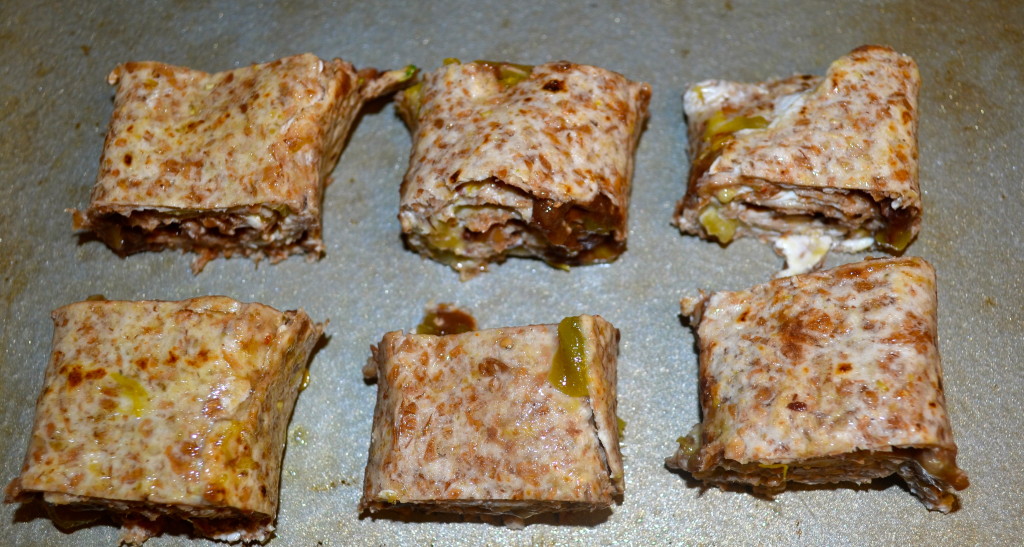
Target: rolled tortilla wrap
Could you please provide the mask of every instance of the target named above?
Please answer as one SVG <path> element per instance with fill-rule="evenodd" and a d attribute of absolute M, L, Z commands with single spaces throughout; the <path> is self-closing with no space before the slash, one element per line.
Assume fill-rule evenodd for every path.
<path fill-rule="evenodd" d="M 306 254 L 311 260 L 323 255 L 321 205 L 327 177 L 334 168 L 355 117 L 365 102 L 397 89 L 414 75 L 415 68 L 379 73 L 374 69 L 355 70 L 352 65 L 339 59 L 327 61 L 308 53 L 266 63 L 213 74 L 155 62 L 130 62 L 116 67 L 107 80 L 118 88 L 98 174 L 88 209 L 74 212 L 74 228 L 92 231 L 118 254 L 172 248 L 197 253 L 192 269 L 198 273 L 210 259 L 237 255 L 279 261 L 293 254 Z"/>
<path fill-rule="evenodd" d="M 825 77 L 803 76 L 752 84 L 713 80 L 698 83 L 686 92 L 683 105 L 688 120 L 691 163 L 688 192 L 678 205 L 675 220 L 682 231 L 726 244 L 736 237 L 752 236 L 773 244 L 787 259 L 789 268 L 782 275 L 800 274 L 818 266 L 829 249 L 852 253 L 873 248 L 899 253 L 918 235 L 921 219 L 921 201 L 918 183 L 917 119 L 918 69 L 912 58 L 881 46 L 863 46 L 834 62 Z"/>
<path fill-rule="evenodd" d="M 682 300 L 682 310 L 695 328 L 700 348 L 699 369 L 702 422 L 680 442 L 679 450 L 666 462 L 669 467 L 685 470 L 704 483 L 720 485 L 735 483 L 752 485 L 755 491 L 769 496 L 783 491 L 788 483 L 865 482 L 897 473 L 929 509 L 945 512 L 955 510 L 959 501 L 953 491 L 967 487 L 967 475 L 955 465 L 957 450 L 946 409 L 936 331 L 936 290 L 934 269 L 920 257 L 864 261 L 821 272 L 784 278 L 743 291 L 723 292 Z"/>
<path fill-rule="evenodd" d="M 270 538 L 277 513 L 280 475 L 287 425 L 307 368 L 308 358 L 323 330 L 302 311 L 280 312 L 262 304 L 244 304 L 225 297 L 203 297 L 179 302 L 90 300 L 65 306 L 53 312 L 55 330 L 51 356 L 38 402 L 31 439 L 21 473 L 7 488 L 8 503 L 40 498 L 50 507 L 101 509 L 123 525 L 123 542 L 135 544 L 161 533 L 166 519 L 189 522 L 197 535 L 227 541 L 263 541 Z"/>
<path fill-rule="evenodd" d="M 536 257 L 558 267 L 614 261 L 626 247 L 627 217 L 635 147 L 647 115 L 650 87 L 604 69 L 562 61 L 534 66 L 479 61 L 470 63 L 452 62 L 424 76 L 423 81 L 398 96 L 398 107 L 413 132 L 413 148 L 401 191 L 399 218 L 407 245 L 422 255 L 447 264 L 461 273 L 463 280 L 510 256 Z"/>
<path fill-rule="evenodd" d="M 561 324 L 501 328 L 440 336 L 389 332 L 374 350 L 366 371 L 378 381 L 378 394 L 360 509 L 374 513 L 391 508 L 452 513 L 506 515 L 525 518 L 538 513 L 608 508 L 625 489 L 616 410 L 616 372 L 619 332 L 599 316 L 583 316 L 564 319 Z"/>

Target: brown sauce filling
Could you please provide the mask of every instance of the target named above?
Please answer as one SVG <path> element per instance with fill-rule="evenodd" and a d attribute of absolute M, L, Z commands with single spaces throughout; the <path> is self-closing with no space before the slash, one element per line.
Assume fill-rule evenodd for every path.
<path fill-rule="evenodd" d="M 477 330 L 477 324 L 475 319 L 469 312 L 447 303 L 441 303 L 435 307 L 427 309 L 421 322 L 417 327 L 416 334 L 444 335 L 464 333 Z"/>
<path fill-rule="evenodd" d="M 876 240 L 881 247 L 890 253 L 899 254 L 903 251 L 913 238 L 914 211 L 906 209 L 896 209 L 886 206 L 881 208 L 881 213 L 885 220 L 885 227 L 876 234 Z"/>
<path fill-rule="evenodd" d="M 545 258 L 553 262 L 573 265 L 609 261 L 618 256 L 625 248 L 625 243 L 614 236 L 620 231 L 624 220 L 622 211 L 604 194 L 600 194 L 588 204 L 569 205 L 546 199 L 536 199 L 533 203 L 531 227 L 551 245 L 545 251 Z"/>
<path fill-rule="evenodd" d="M 267 226 L 261 230 L 248 225 L 242 215 L 226 214 L 219 216 L 175 215 L 152 211 L 132 212 L 128 217 L 113 213 L 105 214 L 91 222 L 91 227 L 97 237 L 117 253 L 123 256 L 139 252 L 169 248 L 187 250 L 208 249 L 220 252 L 228 250 L 243 251 L 248 246 L 270 249 L 295 245 L 301 247 L 310 235 L 308 230 L 303 231 L 298 238 L 284 238 L 273 240 L 264 237 L 280 230 L 280 214 L 275 212 L 272 219 L 266 219 Z M 157 225 L 150 229 L 143 227 L 151 224 Z"/>
<path fill-rule="evenodd" d="M 567 203 L 533 196 L 492 177 L 485 180 L 462 184 L 457 191 L 468 194 L 478 187 L 492 185 L 517 194 L 531 201 L 530 221 L 526 221 L 514 210 L 489 221 L 486 217 L 503 208 L 499 205 L 484 205 L 471 198 L 460 209 L 479 208 L 484 216 L 460 224 L 453 218 L 433 226 L 432 232 L 423 235 L 421 245 L 428 247 L 433 258 L 451 265 L 467 260 L 500 261 L 509 256 L 532 257 L 539 258 L 556 267 L 564 267 L 614 261 L 625 249 L 625 212 L 603 194 L 588 203 Z M 467 249 L 458 242 L 473 243 L 473 249 Z M 487 226 L 483 228 L 469 229 L 473 224 Z"/>
<path fill-rule="evenodd" d="M 805 215 L 809 221 L 821 221 L 826 228 L 842 227 L 851 232 L 858 229 L 866 229 L 873 232 L 879 248 L 894 254 L 900 254 L 913 239 L 913 228 L 915 211 L 906 209 L 893 209 L 888 200 L 874 203 L 876 214 L 870 218 L 847 218 L 843 210 L 827 207 L 821 211 Z M 699 200 L 699 181 L 708 171 L 717 158 L 721 155 L 733 137 L 731 133 L 716 134 L 711 138 L 703 138 L 697 145 L 689 176 L 687 198 L 680 202 L 676 211 L 676 216 L 682 216 L 686 203 L 692 206 L 693 202 Z M 757 192 L 775 191 L 775 187 L 767 186 L 763 188 L 755 188 Z M 747 203 L 748 207 L 766 209 L 753 203 Z M 749 181 L 748 186 L 757 186 L 756 181 Z M 770 231 L 772 227 L 764 227 Z"/>

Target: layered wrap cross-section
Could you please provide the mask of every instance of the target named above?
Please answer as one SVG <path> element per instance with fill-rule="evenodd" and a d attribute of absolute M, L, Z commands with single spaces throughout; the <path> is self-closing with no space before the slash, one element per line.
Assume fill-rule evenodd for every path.
<path fill-rule="evenodd" d="M 935 272 L 931 266 L 919 257 L 869 260 L 819 272 L 780 279 L 744 291 L 722 292 L 683 300 L 682 309 L 695 328 L 699 346 L 699 392 L 703 418 L 665 463 L 711 485 L 746 484 L 765 496 L 779 493 L 791 482 L 817 484 L 850 481 L 860 483 L 897 473 L 929 509 L 950 513 L 958 507 L 955 491 L 968 486 L 968 477 L 956 464 L 957 450 L 946 409 L 941 366 L 937 344 Z"/>
<path fill-rule="evenodd" d="M 616 410 L 616 369 L 619 334 L 614 327 L 598 315 L 565 318 L 560 324 L 503 328 L 444 335 L 388 333 L 374 350 L 366 371 L 378 381 L 378 392 L 360 510 L 374 512 L 389 509 L 528 517 L 539 513 L 607 509 L 625 489 Z"/>
<path fill-rule="evenodd" d="M 463 64 L 451 59 L 444 66 L 425 75 L 422 81 L 398 95 L 398 107 L 414 135 L 409 167 L 402 184 L 399 218 L 407 245 L 420 254 L 452 266 L 464 279 L 509 256 L 537 257 L 557 267 L 609 262 L 618 257 L 626 247 L 628 209 L 635 148 L 647 115 L 651 87 L 605 69 L 562 61 L 533 66 L 480 61 Z"/>
<path fill-rule="evenodd" d="M 238 255 L 279 261 L 293 254 L 306 254 L 311 260 L 323 254 L 321 206 L 326 181 L 337 161 L 355 116 L 366 101 L 393 91 L 413 77 L 415 68 L 379 73 L 374 69 L 359 70 L 339 59 L 321 60 L 310 53 L 214 74 L 156 62 L 129 62 L 114 68 L 107 80 L 118 87 L 96 182 L 87 210 L 74 212 L 74 228 L 93 232 L 118 254 L 171 248 L 198 253 L 192 268 L 198 272 L 212 258 Z"/>
<path fill-rule="evenodd" d="M 281 312 L 261 304 L 244 304 L 225 297 L 202 297 L 178 302 L 89 300 L 65 306 L 54 311 L 54 341 L 21 474 L 7 488 L 7 502 L 41 500 L 54 511 L 59 524 L 63 515 L 100 510 L 122 524 L 123 542 L 136 544 L 162 532 L 168 522 L 187 522 L 198 536 L 227 541 L 264 541 L 273 533 L 278 504 L 280 474 L 287 427 L 313 349 L 323 330 L 302 311 Z"/>
<path fill-rule="evenodd" d="M 918 70 L 912 58 L 881 46 L 864 46 L 833 62 L 824 78 L 804 75 L 759 83 L 744 83 L 716 80 L 700 82 L 685 92 L 684 108 L 688 121 L 691 162 L 688 191 L 677 207 L 675 220 L 682 231 L 728 244 L 733 238 L 751 236 L 773 243 L 789 264 L 783 275 L 803 273 L 817 267 L 830 249 L 853 253 L 873 248 L 899 253 L 918 235 L 921 217 L 921 200 L 918 182 L 917 120 Z"/>

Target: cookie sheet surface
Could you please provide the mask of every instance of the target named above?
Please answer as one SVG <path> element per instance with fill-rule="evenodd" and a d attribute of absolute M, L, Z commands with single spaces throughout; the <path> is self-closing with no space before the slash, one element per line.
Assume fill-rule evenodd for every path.
<path fill-rule="evenodd" d="M 384 2 L 146 3 L 0 4 L 0 46 L 7 55 L 0 69 L 0 426 L 0 483 L 15 477 L 21 464 L 48 355 L 52 310 L 95 294 L 121 299 L 181 299 L 215 293 L 285 309 L 303 308 L 319 321 L 330 317 L 327 342 L 312 359 L 309 385 L 299 398 L 289 431 L 276 536 L 269 545 L 413 544 L 899 544 L 1015 544 L 1024 525 L 1024 445 L 1021 413 L 1024 287 L 1024 191 L 1021 156 L 1024 68 L 1018 45 L 1024 35 L 1024 6 L 1008 2 L 965 5 L 952 1 L 748 2 L 547 3 L 442 1 L 423 4 Z M 701 289 L 738 290 L 766 281 L 782 264 L 769 247 L 747 239 L 724 247 L 680 234 L 670 221 L 688 172 L 681 96 L 689 84 L 711 78 L 751 82 L 796 73 L 823 74 L 830 62 L 861 44 L 887 44 L 915 58 L 921 71 L 919 163 L 924 212 L 921 233 L 906 254 L 926 258 L 937 270 L 940 340 L 948 409 L 960 450 L 958 462 L 973 479 L 956 514 L 929 513 L 894 480 L 860 488 L 794 488 L 771 502 L 743 493 L 701 489 L 663 466 L 681 433 L 698 420 L 697 361 L 693 336 L 678 320 L 678 300 Z M 191 257 L 172 252 L 138 254 L 121 260 L 98 242 L 78 242 L 65 209 L 87 206 L 113 104 L 106 76 L 119 62 L 153 60 L 215 72 L 308 51 L 326 59 L 339 56 L 361 67 L 438 67 L 444 58 L 508 60 L 529 65 L 559 59 L 601 66 L 652 84 L 651 115 L 637 151 L 629 220 L 629 248 L 616 263 L 561 272 L 533 260 L 514 260 L 470 281 L 401 247 L 397 217 L 400 185 L 410 150 L 410 136 L 389 103 L 378 104 L 359 119 L 324 196 L 325 259 L 311 264 L 298 257 L 273 265 L 240 259 L 212 261 L 198 277 L 189 272 Z M 544 520 L 521 531 L 426 516 L 415 523 L 357 517 L 376 389 L 363 383 L 360 369 L 385 331 L 414 328 L 430 300 L 455 303 L 472 311 L 483 328 L 555 322 L 568 315 L 601 314 L 622 331 L 617 412 L 627 423 L 622 443 L 627 489 L 622 503 L 610 513 Z M 33 507 L 0 506 L 0 545 L 113 544 L 118 533 L 114 526 L 95 526 L 65 535 Z M 204 544 L 173 535 L 153 545 Z M 864 255 L 835 255 L 825 266 L 861 259 Z"/>

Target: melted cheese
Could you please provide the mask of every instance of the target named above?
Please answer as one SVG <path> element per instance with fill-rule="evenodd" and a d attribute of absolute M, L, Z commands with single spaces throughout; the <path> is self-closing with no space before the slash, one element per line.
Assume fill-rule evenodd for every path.
<path fill-rule="evenodd" d="M 819 232 L 811 232 L 806 234 L 789 234 L 779 237 L 775 242 L 775 249 L 785 257 L 787 267 L 775 276 L 778 278 L 806 273 L 818 267 L 834 243 L 832 238 Z"/>

